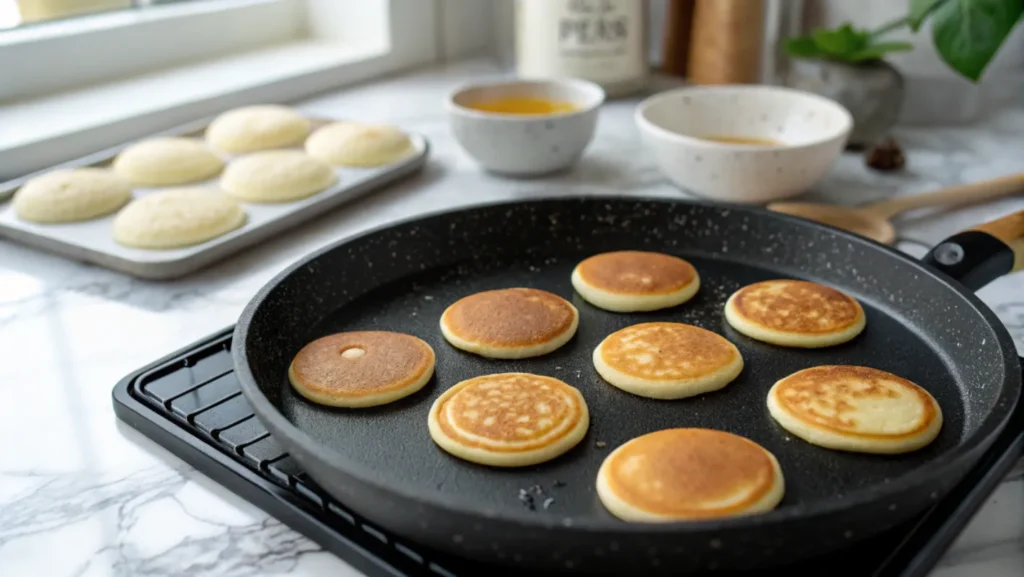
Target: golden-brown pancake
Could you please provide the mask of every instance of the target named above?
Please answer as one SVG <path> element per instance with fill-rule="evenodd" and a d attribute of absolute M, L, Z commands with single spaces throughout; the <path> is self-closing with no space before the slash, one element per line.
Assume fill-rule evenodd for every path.
<path fill-rule="evenodd" d="M 570 340 L 578 327 L 578 311 L 567 300 L 546 291 L 528 288 L 511 288 L 481 292 L 460 299 L 445 310 L 440 319 L 441 330 L 447 341 L 457 348 L 491 358 L 516 359 L 538 356 L 554 351 Z"/>
<path fill-rule="evenodd" d="M 595 368 L 604 379 L 615 387 L 640 396 L 658 399 L 679 399 L 723 388 L 740 374 L 744 365 L 740 351 L 730 342 L 720 335 L 695 326 L 678 323 L 654 322 L 629 326 L 606 337 L 592 354 Z"/>
<path fill-rule="evenodd" d="M 480 464 L 502 467 L 521 467 L 548 461 L 566 452 L 582 440 L 589 426 L 589 414 L 586 402 L 578 390 L 555 378 L 525 373 L 506 373 L 481 376 L 460 382 L 441 395 L 431 407 L 428 422 L 431 437 L 442 449 L 460 458 Z"/>
<path fill-rule="evenodd" d="M 308 400 L 324 405 L 354 408 L 374 406 L 392 402 L 420 390 L 430 379 L 434 371 L 435 356 L 431 347 L 425 342 L 411 335 L 382 331 L 358 331 L 333 334 L 316 340 L 303 347 L 292 361 L 288 372 L 289 380 L 297 392 Z"/>
<path fill-rule="evenodd" d="M 761 446 L 743 437 L 722 431 L 693 428 L 679 428 L 658 431 L 638 437 L 624 444 L 608 455 L 597 474 L 597 494 L 610 513 L 623 520 L 638 522 L 666 522 L 740 516 L 769 511 L 781 501 L 785 490 L 784 477 L 776 458 Z"/>
<path fill-rule="evenodd" d="M 829 365 L 804 369 L 777 382 L 768 393 L 767 403 L 770 413 L 783 428 L 810 443 L 828 448 L 856 452 L 891 454 L 910 452 L 926 446 L 936 438 L 942 426 L 943 416 L 937 401 L 923 388 L 903 378 L 881 370 L 859 366 Z"/>
<path fill-rule="evenodd" d="M 749 337 L 776 345 L 805 348 L 820 348 L 844 343 L 854 338 L 864 329 L 866 320 L 862 307 L 855 299 L 838 290 L 817 283 L 795 280 L 771 280 L 748 285 L 735 292 L 726 303 L 725 318 L 735 330 Z"/>
<path fill-rule="evenodd" d="M 650 311 L 672 307 L 687 301 L 695 295 L 701 284 L 696 270 L 689 262 L 674 256 L 655 252 L 633 251 L 617 251 L 595 255 L 580 262 L 572 273 L 571 281 L 577 292 L 588 302 L 597 307 L 614 312 Z"/>

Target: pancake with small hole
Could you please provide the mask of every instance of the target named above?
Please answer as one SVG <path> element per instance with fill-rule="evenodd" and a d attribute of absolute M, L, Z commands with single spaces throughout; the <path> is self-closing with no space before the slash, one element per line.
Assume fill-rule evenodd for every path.
<path fill-rule="evenodd" d="M 293 388 L 306 399 L 322 405 L 350 408 L 365 408 L 390 403 L 419 391 L 427 384 L 434 372 L 435 358 L 433 349 L 423 340 L 408 334 L 383 331 L 358 331 L 332 334 L 313 341 L 301 349 L 289 366 L 288 377 Z"/>

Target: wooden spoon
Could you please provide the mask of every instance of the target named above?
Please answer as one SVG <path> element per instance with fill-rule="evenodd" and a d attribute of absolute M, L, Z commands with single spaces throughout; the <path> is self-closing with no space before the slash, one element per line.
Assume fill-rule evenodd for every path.
<path fill-rule="evenodd" d="M 931 193 L 901 197 L 857 207 L 850 207 L 818 203 L 780 202 L 767 205 L 770 210 L 812 220 L 847 230 L 884 244 L 892 243 L 896 236 L 891 220 L 894 216 L 909 210 L 937 206 L 960 206 L 1007 196 L 1024 191 L 1024 172 L 972 184 L 955 186 Z"/>

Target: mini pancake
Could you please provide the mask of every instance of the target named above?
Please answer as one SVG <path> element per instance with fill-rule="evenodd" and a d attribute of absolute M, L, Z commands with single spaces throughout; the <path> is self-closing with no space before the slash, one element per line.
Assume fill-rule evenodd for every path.
<path fill-rule="evenodd" d="M 119 153 L 112 163 L 113 170 L 136 186 L 165 186 L 182 184 L 210 179 L 219 173 L 224 167 L 224 161 L 210 150 L 204 141 L 190 138 L 162 137 L 141 141 L 127 147 Z"/>
<path fill-rule="evenodd" d="M 409 136 L 396 127 L 389 125 L 372 125 L 349 122 L 335 122 L 318 129 L 306 140 L 305 149 L 313 157 L 335 166 L 360 167 L 376 167 L 392 163 L 410 154 L 414 150 Z"/>
<path fill-rule="evenodd" d="M 518 359 L 543 355 L 558 349 L 572 338 L 578 328 L 578 311 L 567 301 L 556 295 L 542 290 L 527 288 L 513 288 L 481 292 L 465 297 L 448 307 L 441 317 L 440 326 L 445 339 L 457 348 L 489 358 Z"/>
<path fill-rule="evenodd" d="M 725 306 L 725 317 L 729 324 L 737 331 L 749 337 L 775 345 L 804 348 L 816 348 L 832 346 L 849 341 L 862 332 L 866 323 L 864 311 L 858 302 L 841 291 L 816 283 L 796 280 L 773 280 L 756 283 L 742 288 L 730 297 Z"/>
<path fill-rule="evenodd" d="M 596 370 L 609 384 L 635 395 L 657 399 L 680 399 L 723 388 L 741 373 L 744 363 L 740 351 L 730 342 L 718 334 L 698 327 L 678 323 L 654 322 L 629 326 L 606 337 L 594 351 L 593 360 Z"/>
<path fill-rule="evenodd" d="M 205 135 L 206 139 L 215 150 L 230 154 L 239 154 L 298 145 L 307 137 L 311 129 L 311 122 L 293 109 L 278 105 L 252 105 L 229 110 L 216 117 L 208 126 Z"/>
<path fill-rule="evenodd" d="M 243 201 L 261 203 L 272 203 L 293 201 L 308 197 L 323 191 L 337 181 L 335 173 L 328 165 L 297 150 L 271 150 L 247 155 L 231 162 L 225 170 L 221 178 L 221 186 L 228 194 Z"/>
<path fill-rule="evenodd" d="M 320 338 L 302 348 L 289 366 L 288 377 L 294 389 L 303 397 L 315 403 L 336 407 L 359 408 L 386 404 L 410 395 L 423 388 L 433 375 L 435 358 L 432 348 L 425 342 L 411 335 L 382 331 L 341 332 Z"/>
<path fill-rule="evenodd" d="M 555 378 L 525 373 L 506 373 L 481 376 L 460 382 L 442 394 L 432 405 L 428 419 L 430 435 L 442 449 L 459 458 L 479 464 L 501 467 L 520 467 L 541 463 L 562 455 L 581 441 L 589 426 L 589 411 L 584 399 L 578 390 Z"/>
<path fill-rule="evenodd" d="M 83 168 L 55 170 L 30 179 L 15 193 L 12 203 L 17 218 L 25 221 L 43 224 L 64 223 L 90 220 L 113 213 L 129 202 L 132 196 L 132 191 L 128 182 L 111 171 L 97 168 L 83 167 Z"/>
<path fill-rule="evenodd" d="M 614 312 L 652 311 L 676 306 L 691 299 L 699 289 L 700 281 L 698 273 L 690 263 L 677 257 L 661 253 L 637 251 L 618 251 L 595 255 L 579 263 L 572 273 L 571 281 L 577 292 L 588 302 L 597 307 Z"/>
<path fill-rule="evenodd" d="M 804 369 L 778 381 L 769 391 L 767 403 L 770 414 L 786 430 L 807 442 L 826 448 L 854 452 L 892 454 L 910 452 L 926 446 L 936 438 L 942 426 L 943 416 L 937 401 L 923 388 L 910 381 L 881 370 L 858 366 L 830 365 Z"/>
<path fill-rule="evenodd" d="M 620 519 L 633 522 L 669 522 L 740 516 L 764 512 L 774 509 L 781 500 L 785 491 L 784 477 L 778 462 L 770 452 L 750 440 L 727 432 L 694 428 L 679 428 L 658 431 L 638 437 L 617 448 L 604 460 L 597 477 L 597 491 L 599 498 L 608 511 Z"/>
<path fill-rule="evenodd" d="M 239 203 L 214 188 L 179 188 L 160 191 L 132 201 L 119 212 L 113 221 L 113 239 L 123 246 L 148 249 L 172 249 L 195 245 L 216 238 L 240 227 L 247 221 L 246 212 Z"/>

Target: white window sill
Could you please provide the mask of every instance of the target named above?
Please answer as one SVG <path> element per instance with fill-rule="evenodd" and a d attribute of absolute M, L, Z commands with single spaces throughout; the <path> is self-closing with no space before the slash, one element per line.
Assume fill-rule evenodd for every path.
<path fill-rule="evenodd" d="M 298 41 L 282 45 L 98 86 L 6 105 L 0 108 L 0 180 L 12 178 L 64 161 L 200 118 L 246 102 L 282 102 L 344 84 L 359 81 L 381 73 L 386 68 L 387 48 L 361 49 L 330 41 Z"/>

